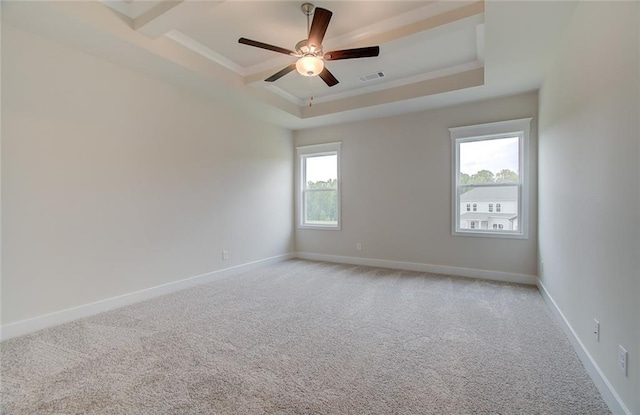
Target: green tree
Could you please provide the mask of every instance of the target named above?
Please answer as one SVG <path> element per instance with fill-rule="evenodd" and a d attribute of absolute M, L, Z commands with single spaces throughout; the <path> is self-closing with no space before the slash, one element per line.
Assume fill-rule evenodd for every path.
<path fill-rule="evenodd" d="M 502 170 L 496 174 L 495 179 L 496 183 L 517 183 L 519 178 L 517 173 L 509 169 L 504 169 Z"/>
<path fill-rule="evenodd" d="M 312 222 L 337 222 L 338 216 L 338 206 L 337 183 L 337 179 L 330 179 L 326 181 L 307 182 L 306 201 L 306 220 Z"/>
<path fill-rule="evenodd" d="M 463 185 L 470 184 L 471 176 L 468 174 L 460 172 L 459 181 L 460 184 Z"/>
<path fill-rule="evenodd" d="M 471 175 L 470 179 L 469 184 L 481 184 L 494 183 L 494 173 L 488 170 L 484 169 L 483 169 L 472 175 Z"/>

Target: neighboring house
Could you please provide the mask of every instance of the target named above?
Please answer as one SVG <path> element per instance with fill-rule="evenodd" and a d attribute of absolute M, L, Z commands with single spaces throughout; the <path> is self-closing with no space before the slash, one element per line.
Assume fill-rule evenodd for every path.
<path fill-rule="evenodd" d="M 518 230 L 518 208 L 517 204 L 518 196 L 518 188 L 515 186 L 506 186 L 504 187 L 476 187 L 464 193 L 460 196 L 460 228 L 467 229 L 512 230 Z"/>

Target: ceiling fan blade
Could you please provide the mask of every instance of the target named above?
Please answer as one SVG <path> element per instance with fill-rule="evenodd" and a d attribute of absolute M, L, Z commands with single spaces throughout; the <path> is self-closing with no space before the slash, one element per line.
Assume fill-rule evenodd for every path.
<path fill-rule="evenodd" d="M 332 12 L 328 10 L 321 8 L 315 7 L 313 19 L 309 33 L 308 40 L 307 44 L 309 47 L 314 46 L 318 49 L 320 48 L 331 18 L 332 16 Z"/>
<path fill-rule="evenodd" d="M 379 55 L 379 46 L 375 46 L 371 47 L 367 47 L 350 49 L 327 52 L 323 55 L 324 60 L 338 60 L 360 58 L 371 57 L 375 57 Z"/>
<path fill-rule="evenodd" d="M 319 76 L 329 87 L 331 87 L 339 83 L 339 82 L 329 70 L 325 67 L 321 73 L 320 72 Z"/>
<path fill-rule="evenodd" d="M 265 79 L 266 82 L 274 82 L 295 69 L 296 69 L 296 64 L 294 63 L 284 68 L 278 72 L 269 77 L 269 78 Z"/>
<path fill-rule="evenodd" d="M 263 49 L 269 50 L 288 55 L 295 55 L 295 52 L 287 49 L 272 45 L 252 40 L 244 38 L 240 38 L 238 41 L 239 43 L 248 45 Z"/>

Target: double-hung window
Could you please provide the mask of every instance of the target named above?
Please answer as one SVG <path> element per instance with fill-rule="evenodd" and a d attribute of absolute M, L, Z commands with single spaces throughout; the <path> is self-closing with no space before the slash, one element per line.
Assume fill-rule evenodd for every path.
<path fill-rule="evenodd" d="M 529 135 L 531 118 L 462 127 L 450 128 L 452 143 L 453 165 L 452 214 L 452 235 L 460 235 L 500 237 L 527 239 L 528 235 L 528 163 Z M 471 203 L 474 211 L 469 212 L 466 208 Z"/>
<path fill-rule="evenodd" d="M 298 159 L 299 184 L 298 201 L 298 224 L 299 228 L 320 229 L 340 229 L 340 143 L 328 143 L 301 147 L 297 147 Z"/>

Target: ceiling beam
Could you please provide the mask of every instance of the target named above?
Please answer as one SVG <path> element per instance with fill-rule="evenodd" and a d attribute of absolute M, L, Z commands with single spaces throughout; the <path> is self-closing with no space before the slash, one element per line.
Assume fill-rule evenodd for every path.
<path fill-rule="evenodd" d="M 484 13 L 484 0 L 480 0 L 465 5 L 419 21 L 392 29 L 384 32 L 361 37 L 350 46 L 352 47 L 361 47 L 373 44 L 382 44 L 432 29 Z"/>
<path fill-rule="evenodd" d="M 154 39 L 159 37 L 176 28 L 184 22 L 197 18 L 210 9 L 223 2 L 223 0 L 211 1 L 170 0 L 165 0 L 133 20 L 133 28 L 140 33 Z"/>
<path fill-rule="evenodd" d="M 382 90 L 331 101 L 319 103 L 309 107 L 301 107 L 302 115 L 304 119 L 327 115 L 396 102 L 404 101 L 463 89 L 476 87 L 484 85 L 484 68 L 480 67 L 471 70 L 409 84 L 395 88 Z"/>

